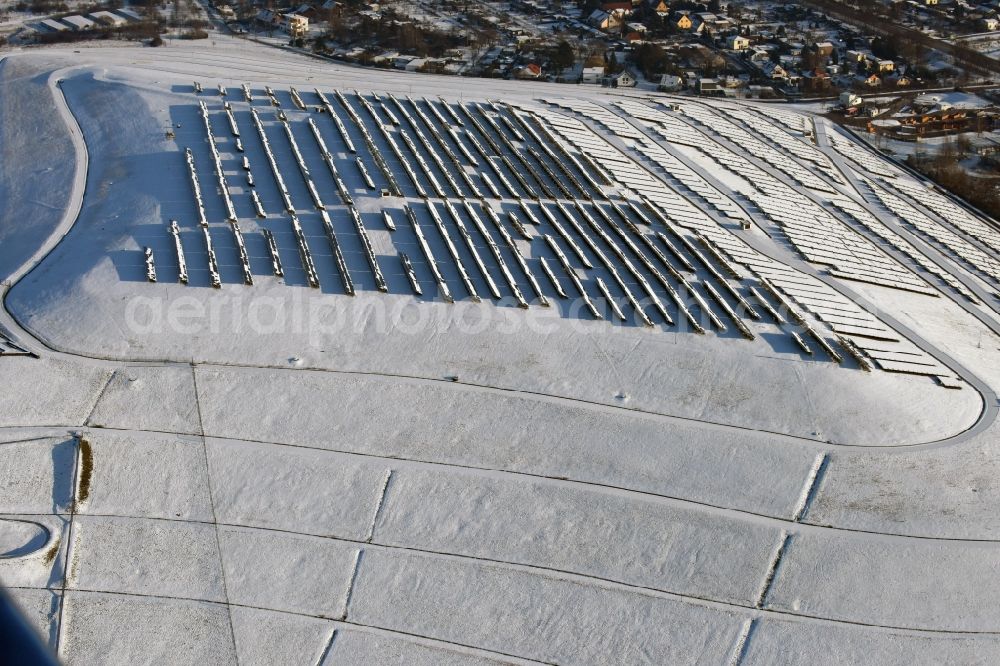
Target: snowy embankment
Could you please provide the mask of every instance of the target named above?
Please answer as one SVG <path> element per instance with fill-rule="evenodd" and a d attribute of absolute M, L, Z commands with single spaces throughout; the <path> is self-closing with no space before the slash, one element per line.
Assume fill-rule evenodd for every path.
<path fill-rule="evenodd" d="M 166 284 L 154 294 L 146 287 L 139 248 L 152 245 L 158 257 L 170 257 L 174 240 L 163 231 L 161 219 L 186 218 L 191 189 L 184 169 L 166 168 L 180 159 L 178 144 L 163 137 L 162 128 L 171 121 L 181 142 L 189 139 L 199 152 L 210 157 L 204 142 L 186 138 L 201 131 L 199 108 L 184 105 L 185 97 L 95 79 L 82 72 L 62 84 L 71 108 L 78 116 L 92 153 L 87 192 L 79 220 L 65 243 L 13 290 L 6 303 L 23 326 L 58 350 L 99 358 L 144 361 L 184 361 L 282 367 L 294 356 L 299 366 L 431 379 L 456 376 L 464 383 L 567 398 L 648 412 L 781 433 L 819 441 L 867 445 L 912 444 L 940 440 L 965 430 L 981 413 L 982 403 L 973 391 L 932 391 L 914 378 L 886 373 L 861 376 L 822 365 L 773 362 L 776 349 L 769 344 L 669 331 L 653 333 L 634 327 L 614 327 L 575 319 L 579 314 L 534 308 L 527 311 L 465 301 L 454 305 L 420 302 L 398 295 L 402 273 L 388 274 L 393 294 L 379 297 L 361 277 L 359 297 L 347 301 L 315 295 L 287 281 L 259 275 L 251 291 L 214 291 Z M 224 274 L 240 263 L 236 248 L 216 245 Z M 382 252 L 392 251 L 387 231 L 371 231 Z M 210 214 L 226 214 L 217 196 L 205 198 Z M 187 252 L 193 285 L 202 278 L 193 266 L 198 256 Z M 298 169 L 289 151 L 280 162 L 293 173 Z M 255 244 L 250 261 L 258 266 L 264 258 Z M 367 215 L 377 200 L 367 199 L 359 205 Z M 246 142 L 252 163 L 265 162 Z M 774 398 L 780 395 L 785 407 L 773 410 Z M 315 253 L 317 261 L 330 262 L 329 254 Z M 282 250 L 291 235 L 278 235 Z M 355 262 L 364 255 L 355 250 L 348 259 Z"/>
<path fill-rule="evenodd" d="M 0 171 L 0 257 L 0 280 L 7 281 L 42 248 L 47 240 L 57 231 L 73 196 L 77 162 L 70 129 L 61 114 L 52 112 L 57 106 L 49 79 L 53 67 L 42 58 L 35 59 L 8 57 L 0 61 L 0 119 L 0 161 L 5 165 Z"/>

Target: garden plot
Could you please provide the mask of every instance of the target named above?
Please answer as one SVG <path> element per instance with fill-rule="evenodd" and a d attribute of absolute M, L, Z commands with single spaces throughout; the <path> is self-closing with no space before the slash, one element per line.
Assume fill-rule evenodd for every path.
<path fill-rule="evenodd" d="M 388 472 L 388 466 L 382 462 L 361 457 L 324 455 L 313 451 L 274 447 L 262 444 L 209 440 L 207 447 L 217 517 L 220 522 L 350 539 L 360 541 L 369 534 Z"/>
<path fill-rule="evenodd" d="M 6 427 L 24 425 L 82 425 L 96 402 L 102 390 L 112 374 L 112 369 L 82 365 L 52 358 L 38 359 L 16 357 L 3 359 L 0 363 L 0 384 L 5 389 L 0 391 L 0 426 Z"/>
<path fill-rule="evenodd" d="M 87 419 L 87 425 L 98 427 L 194 434 L 200 432 L 192 369 L 186 366 L 165 367 L 125 366 L 116 370 Z"/>
<path fill-rule="evenodd" d="M 930 628 L 958 632 L 997 632 L 997 613 L 998 547 L 996 543 L 915 540 L 911 539 L 873 540 L 857 535 L 820 536 L 804 533 L 793 536 L 786 547 L 764 607 L 832 619 L 850 619 L 883 627 Z M 939 583 L 943 568 L 955 572 L 946 586 Z M 850 591 L 842 585 L 847 575 L 853 580 Z M 867 590 L 858 596 L 857 589 Z"/>
<path fill-rule="evenodd" d="M 210 498 L 209 479 L 202 442 L 197 438 L 179 435 L 95 431 L 86 437 L 88 453 L 86 488 L 86 499 L 77 499 L 76 510 L 78 515 L 110 516 L 119 515 L 167 520 L 213 521 L 213 511 Z M 72 442 L 74 450 L 80 442 Z"/>
<path fill-rule="evenodd" d="M 218 663 L 237 663 L 226 605 L 197 601 L 76 591 L 66 591 L 62 617 L 64 625 L 61 632 L 60 655 L 82 663 L 104 662 L 135 663 L 144 661 L 154 654 L 181 664 Z"/>
<path fill-rule="evenodd" d="M 355 545 L 322 538 L 234 527 L 219 527 L 219 546 L 226 575 L 227 596 L 231 604 L 325 618 L 340 618 L 344 615 L 358 551 Z"/>
<path fill-rule="evenodd" d="M 954 661 L 961 663 L 990 663 L 1000 649 L 1000 641 L 995 635 L 969 634 L 922 634 L 897 630 L 841 625 L 829 627 L 815 625 L 805 626 L 788 621 L 766 618 L 755 622 L 742 664 L 771 664 L 779 662 L 795 666 L 805 666 L 816 663 L 817 659 L 840 663 L 877 663 L 889 666 L 906 666 L 912 663 Z"/>
<path fill-rule="evenodd" d="M 944 539 L 997 539 L 1000 534 L 1000 522 L 992 509 L 999 491 L 994 480 L 997 466 L 995 461 L 996 433 L 995 428 L 980 446 L 937 451 L 919 456 L 896 457 L 874 452 L 844 459 L 831 466 L 821 489 L 811 507 L 807 523 L 850 525 L 865 531 L 886 532 Z"/>
<path fill-rule="evenodd" d="M 761 582 L 746 574 L 751 570 L 765 572 L 780 530 L 776 527 L 706 513 L 703 509 L 646 500 L 642 496 L 587 488 L 579 484 L 558 484 L 404 468 L 393 475 L 379 522 L 375 526 L 373 543 L 431 551 L 442 551 L 472 557 L 550 568 L 638 586 L 751 606 L 756 600 Z"/>
<path fill-rule="evenodd" d="M 73 471 L 76 454 L 75 441 L 65 437 L 25 437 L 0 443 L 0 475 L 5 481 L 0 487 L 0 514 L 68 514 L 73 495 Z"/>
<path fill-rule="evenodd" d="M 324 664 L 339 664 L 358 666 L 375 663 L 396 666 L 499 666 L 503 664 L 527 664 L 532 662 L 507 658 L 499 658 L 493 654 L 434 641 L 413 638 L 407 639 L 386 633 L 357 630 L 352 627 L 338 628 Z"/>
<path fill-rule="evenodd" d="M 222 602 L 226 597 L 215 525 L 163 520 L 91 516 L 76 516 L 73 525 L 73 563 L 66 580 L 67 589 L 160 596 Z"/>
<path fill-rule="evenodd" d="M 325 655 L 329 655 L 327 648 L 334 630 L 334 624 L 328 620 L 287 613 L 240 607 L 230 607 L 230 616 L 238 663 L 244 666 L 269 666 L 277 663 L 308 664 L 330 663 L 329 660 L 321 662 Z M 338 639 L 346 637 L 338 634 Z"/>
<path fill-rule="evenodd" d="M 387 628 L 464 645 L 475 645 L 503 654 L 546 662 L 571 661 L 582 664 L 597 664 L 620 658 L 629 661 L 646 657 L 659 663 L 670 663 L 696 652 L 713 663 L 725 663 L 743 624 L 735 613 L 686 604 L 671 598 L 656 597 L 612 587 L 581 585 L 578 581 L 511 567 L 489 566 L 416 554 L 406 555 L 366 549 L 360 566 L 347 618 L 365 624 L 376 622 Z M 643 622 L 620 622 L 609 632 L 607 618 L 643 617 Z M 435 620 L 444 613 L 452 619 L 446 626 Z M 473 599 L 466 592 L 471 589 L 479 590 Z M 572 614 L 556 610 L 572 608 Z"/>
<path fill-rule="evenodd" d="M 226 464 L 215 476 L 222 509 L 228 496 L 239 497 L 239 488 L 257 489 L 251 497 L 260 497 L 245 510 L 249 524 L 280 528 L 294 523 L 309 530 L 337 528 L 341 534 L 358 534 L 373 515 L 376 487 L 396 459 L 572 479 L 719 506 L 746 507 L 751 512 L 790 517 L 816 452 L 791 441 L 782 449 L 771 448 L 769 436 L 689 422 L 671 421 L 669 427 L 660 420 L 633 414 L 491 392 L 461 392 L 445 386 L 407 385 L 392 387 L 384 382 L 311 374 L 261 372 L 237 376 L 227 373 L 205 375 L 201 380 L 207 433 L 223 432 L 242 439 L 256 439 L 386 458 L 365 472 L 364 484 L 372 493 L 357 494 L 356 507 L 324 501 L 289 505 L 283 511 L 303 512 L 293 520 L 282 515 L 283 504 L 271 494 L 284 495 L 282 478 L 298 478 L 302 497 L 325 498 L 339 486 L 323 483 L 323 473 L 303 473 L 309 468 L 338 470 L 338 479 L 352 469 L 367 470 L 364 460 L 285 448 L 210 440 L 210 460 Z M 295 406 L 311 395 L 337 396 L 337 408 L 317 413 Z M 254 420 L 250 415 L 264 413 L 273 391 L 288 398 L 286 415 Z M 449 404 L 464 420 L 442 429 L 432 414 L 443 404 Z M 551 436 L 543 429 L 525 430 L 520 423 L 544 419 L 554 424 Z M 691 472 L 708 460 L 720 473 L 695 479 Z M 350 396 L 370 393 L 382 399 L 355 401 Z M 238 483 L 239 474 L 259 482 Z"/>

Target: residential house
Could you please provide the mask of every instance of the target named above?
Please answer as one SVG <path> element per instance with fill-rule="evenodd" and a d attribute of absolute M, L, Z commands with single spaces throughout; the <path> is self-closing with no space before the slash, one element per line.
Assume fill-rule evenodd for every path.
<path fill-rule="evenodd" d="M 815 70 L 802 73 L 802 86 L 805 90 L 813 92 L 820 92 L 828 90 L 832 86 L 831 79 L 828 73 L 820 69 Z"/>
<path fill-rule="evenodd" d="M 624 71 L 612 76 L 610 83 L 611 87 L 635 87 L 637 82 L 635 78 L 627 71 Z"/>
<path fill-rule="evenodd" d="M 602 10 L 594 10 L 587 18 L 588 23 L 600 29 L 607 29 L 611 17 L 609 13 Z"/>
<path fill-rule="evenodd" d="M 515 77 L 519 79 L 526 79 L 524 80 L 536 79 L 541 76 L 542 70 L 538 64 L 530 63 L 519 69 L 515 74 Z"/>
<path fill-rule="evenodd" d="M 670 13 L 670 8 L 665 0 L 650 0 L 650 5 L 655 13 L 656 12 L 660 17 L 665 16 Z"/>
<path fill-rule="evenodd" d="M 726 48 L 733 51 L 743 51 L 749 48 L 750 44 L 750 40 L 746 37 L 739 35 L 734 35 L 727 38 L 726 43 Z"/>
<path fill-rule="evenodd" d="M 683 87 L 683 80 L 678 76 L 670 74 L 663 74 L 658 85 L 658 90 L 665 92 L 671 92 L 679 90 Z"/>
<path fill-rule="evenodd" d="M 302 37 L 308 32 L 309 20 L 305 17 L 294 13 L 282 14 L 269 9 L 263 9 L 256 14 L 257 21 L 274 27 L 278 27 L 284 30 L 294 37 Z"/>
<path fill-rule="evenodd" d="M 839 102 L 845 109 L 858 106 L 863 102 L 862 98 L 853 92 L 842 92 L 839 96 Z"/>
<path fill-rule="evenodd" d="M 674 14 L 671 18 L 671 23 L 677 30 L 686 32 L 692 30 L 693 26 L 693 22 L 690 14 L 686 11 L 682 11 Z"/>
<path fill-rule="evenodd" d="M 810 50 L 820 56 L 825 57 L 830 57 L 835 49 L 834 45 L 828 41 L 814 43 L 810 46 Z"/>
<path fill-rule="evenodd" d="M 588 19 L 589 23 L 598 29 L 607 31 L 620 29 L 624 23 L 628 15 L 623 10 L 613 9 L 610 13 L 602 10 L 595 10 Z"/>
<path fill-rule="evenodd" d="M 303 37 L 308 33 L 309 27 L 309 20 L 307 17 L 294 13 L 282 15 L 282 27 L 293 37 Z"/>
<path fill-rule="evenodd" d="M 781 65 L 769 60 L 760 65 L 760 68 L 765 77 L 775 80 L 782 80 L 788 78 L 788 73 Z"/>

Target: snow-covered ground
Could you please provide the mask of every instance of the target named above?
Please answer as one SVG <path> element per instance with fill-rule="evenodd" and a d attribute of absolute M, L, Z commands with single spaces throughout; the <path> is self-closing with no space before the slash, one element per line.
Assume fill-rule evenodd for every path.
<path fill-rule="evenodd" d="M 144 48 L 47 49 L 12 53 L 0 62 L 0 273 L 6 277 L 0 327 L 0 455 L 0 578 L 66 663 L 655 664 L 992 663 L 1000 659 L 997 396 L 1000 364 L 997 227 L 905 184 L 892 165 L 824 124 L 779 108 L 712 104 L 586 87 L 410 75 L 327 63 L 270 47 L 218 36 L 211 42 Z M 208 225 L 201 228 L 185 151 L 190 148 Z M 330 165 L 367 230 L 378 275 Z M 246 268 L 228 214 L 220 174 L 246 246 Z M 191 280 L 180 285 L 173 219 Z M 211 239 L 222 287 L 214 290 L 205 234 Z M 311 289 L 301 242 L 308 246 L 320 287 Z M 398 254 L 406 253 L 423 294 L 416 296 Z M 271 232 L 284 272 L 276 277 L 265 231 Z M 329 233 L 335 234 L 355 295 L 351 297 Z M 146 281 L 145 247 L 152 249 L 158 282 Z M 405 211 L 409 207 L 435 260 L 433 267 Z M 439 270 L 455 302 L 442 299 L 431 268 Z M 282 185 L 304 233 L 295 236 Z M 283 184 L 276 183 L 262 138 L 266 138 Z M 575 278 L 602 318 L 577 297 Z M 617 322 L 602 287 L 626 316 Z M 572 298 L 560 299 L 547 267 Z M 221 172 L 199 106 L 203 101 Z M 366 186 L 358 157 L 377 187 Z"/>

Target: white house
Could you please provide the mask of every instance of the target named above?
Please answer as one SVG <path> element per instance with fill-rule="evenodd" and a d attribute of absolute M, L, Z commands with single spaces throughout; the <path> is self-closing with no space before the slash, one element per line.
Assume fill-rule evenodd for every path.
<path fill-rule="evenodd" d="M 309 19 L 305 16 L 293 13 L 282 15 L 282 26 L 291 36 L 300 37 L 306 35 L 309 29 Z"/>
<path fill-rule="evenodd" d="M 840 103 L 846 108 L 854 107 L 860 105 L 862 102 L 862 98 L 854 93 L 849 91 L 847 92 L 842 92 L 839 97 Z"/>
<path fill-rule="evenodd" d="M 627 71 L 623 71 L 611 77 L 611 83 L 612 87 L 635 87 L 637 82 L 635 78 Z"/>
<path fill-rule="evenodd" d="M 729 50 L 738 51 L 742 51 L 748 49 L 750 45 L 750 40 L 744 36 L 738 35 L 734 35 L 727 38 L 726 45 Z"/>

